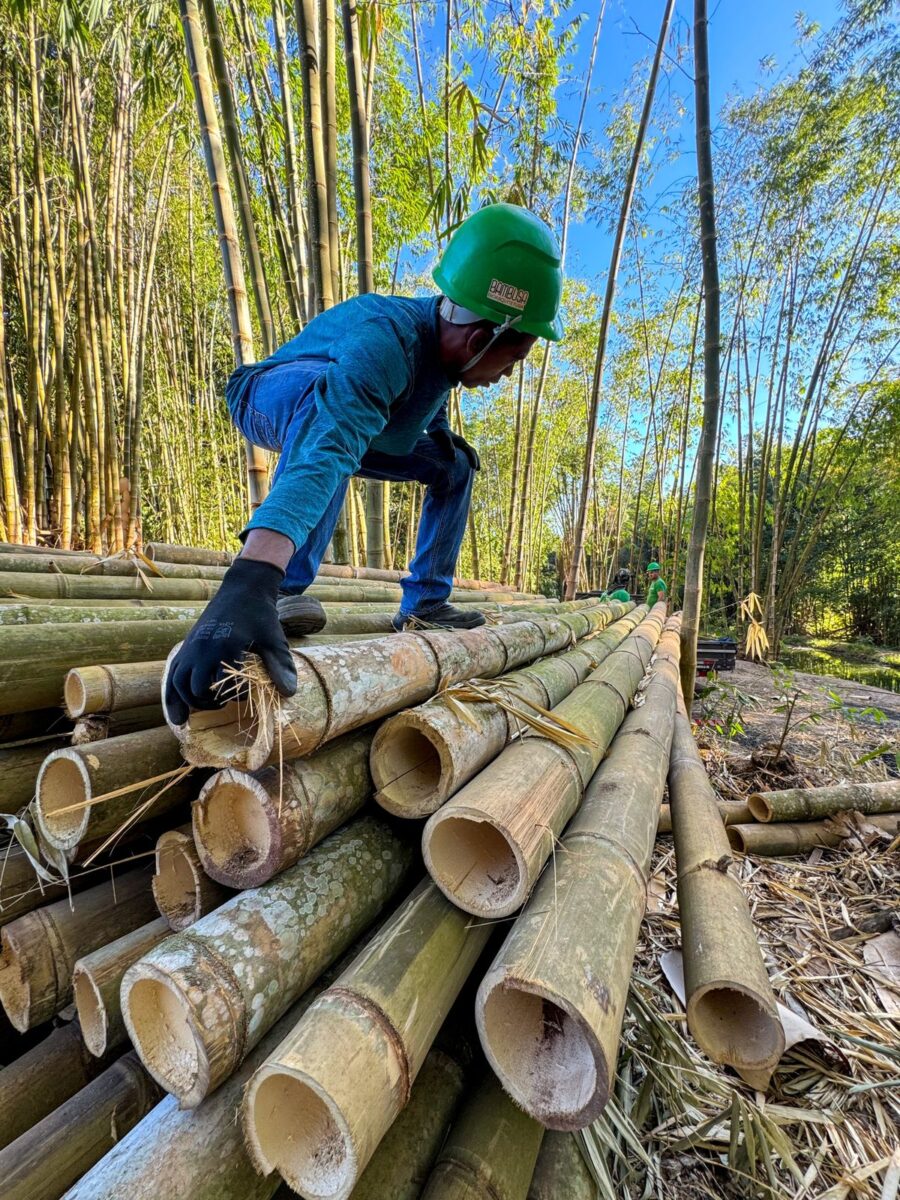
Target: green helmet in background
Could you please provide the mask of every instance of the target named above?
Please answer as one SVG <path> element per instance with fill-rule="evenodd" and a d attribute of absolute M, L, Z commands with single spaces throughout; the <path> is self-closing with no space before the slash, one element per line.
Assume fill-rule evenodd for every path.
<path fill-rule="evenodd" d="M 563 329 L 559 314 L 562 291 L 562 273 L 560 249 L 552 232 L 542 220 L 523 207 L 497 202 L 472 214 L 456 229 L 433 273 L 433 278 L 446 297 L 456 305 L 484 319 L 551 341 L 561 341 Z"/>
<path fill-rule="evenodd" d="M 660 564 L 654 561 L 648 564 L 646 569 L 648 572 L 657 571 L 657 572 L 661 571 Z"/>

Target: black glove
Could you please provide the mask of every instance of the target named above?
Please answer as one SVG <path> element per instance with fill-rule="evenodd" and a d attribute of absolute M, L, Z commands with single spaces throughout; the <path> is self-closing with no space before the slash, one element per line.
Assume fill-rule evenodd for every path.
<path fill-rule="evenodd" d="M 429 435 L 438 447 L 442 457 L 451 462 L 455 460 L 457 449 L 461 450 L 466 457 L 472 469 L 478 471 L 481 465 L 480 458 L 476 449 L 465 440 L 462 436 L 440 427 L 434 430 L 430 431 Z"/>
<path fill-rule="evenodd" d="M 284 571 L 269 563 L 239 556 L 228 570 L 219 589 L 185 640 L 173 662 L 166 683 L 165 702 L 168 718 L 178 725 L 186 723 L 191 709 L 214 709 L 222 707 L 226 701 L 212 690 L 213 685 L 225 677 L 225 666 L 237 666 L 247 652 L 254 651 L 260 656 L 277 690 L 284 696 L 293 695 L 297 686 L 296 668 L 276 611 L 279 586 L 284 577 Z"/>

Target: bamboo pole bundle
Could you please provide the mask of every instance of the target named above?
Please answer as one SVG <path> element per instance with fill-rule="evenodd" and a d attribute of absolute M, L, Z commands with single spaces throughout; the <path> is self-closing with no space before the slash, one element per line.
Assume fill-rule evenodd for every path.
<path fill-rule="evenodd" d="M 61 703 L 66 674 L 71 669 L 95 662 L 114 663 L 142 661 L 162 658 L 188 633 L 194 622 L 168 620 L 140 622 L 112 622 L 104 624 L 49 624 L 4 628 L 0 644 L 0 713 L 19 712 Z"/>
<path fill-rule="evenodd" d="M 535 732 L 509 746 L 430 818 L 423 833 L 423 852 L 427 869 L 437 884 L 453 902 L 474 915 L 496 917 L 512 915 L 526 901 L 559 836 L 581 801 L 582 794 L 623 720 L 657 644 L 665 616 L 665 605 L 660 604 L 612 651 L 606 661 L 553 710 L 554 717 L 582 733 L 584 741 L 556 740 Z"/>
<path fill-rule="evenodd" d="M 747 823 L 754 821 L 746 801 L 725 801 L 717 798 L 716 802 L 718 815 L 725 826 Z M 661 805 L 657 834 L 670 834 L 672 830 L 671 808 L 667 802 Z"/>
<path fill-rule="evenodd" d="M 779 791 L 751 793 L 747 801 L 753 819 L 762 822 L 787 822 L 821 820 L 842 811 L 852 810 L 865 814 L 894 813 L 900 811 L 900 778 L 881 782 L 864 782 L 805 789 L 788 789 Z"/>
<path fill-rule="evenodd" d="M 182 604 L 156 605 L 140 602 L 140 606 L 132 607 L 132 601 L 121 602 L 117 605 L 109 601 L 102 601 L 96 605 L 91 602 L 84 606 L 50 600 L 15 603 L 8 601 L 0 601 L 0 627 L 12 625 L 61 624 L 85 623 L 102 624 L 112 621 L 162 621 L 166 620 L 195 621 L 202 611 L 205 602 L 186 602 Z"/>
<path fill-rule="evenodd" d="M 91 1054 L 100 1057 L 119 1046 L 126 1039 L 126 1029 L 121 1015 L 120 986 L 126 969 L 171 932 L 165 920 L 158 918 L 75 961 L 72 976 L 74 1001 L 84 1041 Z"/>
<path fill-rule="evenodd" d="M 473 925 L 428 882 L 422 882 L 336 982 L 314 1001 L 298 1024 L 253 1076 L 243 1098 L 243 1124 L 250 1154 L 264 1175 L 277 1170 L 291 1187 L 309 1199 L 346 1200 L 386 1133 L 409 1099 L 411 1090 L 439 1028 L 476 963 L 492 929 L 488 922 Z"/>
<path fill-rule="evenodd" d="M 22 1033 L 53 1016 L 72 1000 L 72 971 L 78 959 L 144 924 L 154 916 L 149 872 L 138 868 L 87 890 L 70 903 L 67 897 L 22 916 L 0 929 L 0 1000 L 13 1026 Z"/>
<path fill-rule="evenodd" d="M 30 1050 L 0 1071 L 0 1148 L 8 1145 L 81 1089 L 103 1069 L 104 1065 L 86 1051 L 78 1021 L 70 1021 L 54 1030 Z"/>
<path fill-rule="evenodd" d="M 65 677 L 63 693 L 64 706 L 68 715 L 74 719 L 90 713 L 106 713 L 120 709 L 159 704 L 164 660 L 150 662 L 134 662 L 85 666 L 73 668 Z"/>
<path fill-rule="evenodd" d="M 766 822 L 730 825 L 726 830 L 729 842 L 732 848 L 742 853 L 777 857 L 806 853 L 818 847 L 831 848 L 839 847 L 851 834 L 838 830 L 832 820 L 798 822 Z M 882 813 L 865 816 L 865 822 L 889 834 L 900 834 L 900 813 Z"/>
<path fill-rule="evenodd" d="M 683 948 L 688 1025 L 694 1038 L 714 1062 L 768 1078 L 784 1051 L 785 1038 L 744 891 L 738 879 L 727 871 L 731 861 L 729 842 L 706 771 L 697 749 L 683 699 L 679 694 L 668 776 L 677 869 L 677 884 Z"/>
<path fill-rule="evenodd" d="M 418 1200 L 462 1096 L 465 1079 L 461 1065 L 441 1049 L 431 1048 L 411 1091 L 409 1102 L 389 1129 L 351 1193 L 351 1200 Z M 282 1194 L 280 1190 L 275 1200 L 281 1200 Z"/>
<path fill-rule="evenodd" d="M 546 710 L 559 704 L 608 656 L 649 611 L 643 606 L 632 611 L 577 648 L 499 677 L 494 684 L 478 689 L 486 698 L 482 701 L 458 698 L 452 693 L 441 693 L 415 708 L 404 710 L 383 723 L 376 733 L 371 752 L 371 769 L 379 805 L 395 815 L 407 818 L 429 817 L 527 728 L 515 711 L 534 712 L 534 704 Z M 496 697 L 507 706 L 486 697 Z"/>
<path fill-rule="evenodd" d="M 102 838 L 118 829 L 126 819 L 140 813 L 140 821 L 169 810 L 195 793 L 197 780 L 182 776 L 183 768 L 179 743 L 166 726 L 54 751 L 46 758 L 38 775 L 34 808 L 35 824 L 42 838 L 50 845 L 62 851 L 69 851 L 82 842 Z"/>
<path fill-rule="evenodd" d="M 481 984 L 476 999 L 476 1023 L 485 1054 L 507 1091 L 525 1111 L 551 1129 L 583 1129 L 604 1110 L 613 1084 L 620 1032 L 640 925 L 645 909 L 647 880 L 668 764 L 678 682 L 679 635 L 677 618 L 669 622 L 661 638 L 643 704 L 628 714 L 606 757 L 587 787 L 584 802 L 563 836 L 553 869 L 546 871 Z"/>
<path fill-rule="evenodd" d="M 154 580 L 160 577 L 170 579 L 202 579 L 221 580 L 224 576 L 226 568 L 217 566 L 171 564 L 158 562 L 151 567 L 129 558 L 99 558 L 83 560 L 68 556 L 33 556 L 0 554 L 0 576 L 7 573 L 59 574 L 98 577 L 137 577 L 143 573 L 147 578 Z"/>
<path fill-rule="evenodd" d="M 70 736 L 63 734 L 58 736 L 44 737 L 28 744 L 0 749 L 0 776 L 3 794 L 2 805 L 5 812 L 15 812 L 29 803 L 34 796 L 38 773 L 41 765 L 49 753 L 68 744 Z M 3 881 L 0 879 L 0 889 L 4 890 Z"/>
<path fill-rule="evenodd" d="M 291 1030 L 315 997 L 338 972 L 334 967 L 298 1000 L 247 1055 L 237 1070 L 197 1108 L 182 1108 L 174 1096 L 167 1096 L 66 1193 L 65 1200 L 176 1200 L 270 1200 L 280 1184 L 277 1176 L 259 1176 L 246 1151 L 238 1113 L 244 1088 L 255 1070 Z"/>
<path fill-rule="evenodd" d="M 368 760 L 373 732 L 352 733 L 324 746 L 309 757 L 262 769 L 253 774 L 225 768 L 208 779 L 192 809 L 194 838 L 202 867 L 211 878 L 231 887 L 242 889 L 258 886 L 298 861 L 318 842 L 354 815 L 373 792 Z"/>
<path fill-rule="evenodd" d="M 527 1200 L 597 1200 L 597 1187 L 586 1164 L 574 1134 L 566 1132 L 546 1131 L 528 1193 Z"/>
<path fill-rule="evenodd" d="M 156 542 L 149 542 L 144 545 L 143 552 L 150 561 L 161 561 L 169 563 L 177 563 L 222 566 L 228 567 L 237 555 L 231 551 L 192 547 Z"/>
<path fill-rule="evenodd" d="M 520 1109 L 506 1096 L 495 1077 L 489 1075 L 466 1105 L 452 1127 L 423 1193 L 422 1200 L 526 1200 L 545 1133 L 543 1127 Z M 569 1191 L 557 1193 L 558 1200 L 570 1200 Z"/>
<path fill-rule="evenodd" d="M 184 727 L 169 723 L 180 739 L 185 760 L 196 765 L 256 769 L 272 761 L 305 756 L 326 742 L 389 714 L 429 698 L 441 686 L 476 677 L 493 677 L 564 647 L 606 622 L 605 611 L 595 609 L 549 617 L 540 616 L 510 625 L 481 627 L 473 630 L 405 633 L 348 645 L 322 645 L 306 650 L 293 649 L 299 682 L 294 696 L 273 703 L 268 678 L 249 682 L 246 696 L 212 712 L 193 712 Z"/>
<path fill-rule="evenodd" d="M 166 831 L 157 839 L 155 854 L 155 871 L 152 883 L 153 896 L 160 914 L 172 931 L 180 932 L 194 924 L 202 917 L 217 908 L 234 894 L 231 890 L 214 881 L 203 868 L 189 823 L 176 829 Z"/>
<path fill-rule="evenodd" d="M 82 1089 L 0 1152 L 0 1176 L 4 1200 L 56 1200 L 114 1146 L 119 1137 L 131 1129 L 150 1111 L 160 1098 L 160 1088 L 148 1077 L 134 1052 L 129 1052 L 110 1066 Z"/>
<path fill-rule="evenodd" d="M 328 838 L 297 865 L 263 887 L 237 895 L 191 927 L 160 944 L 126 973 L 122 989 L 122 1006 L 129 1035 L 149 1072 L 185 1105 L 196 1106 L 237 1068 L 246 1054 L 304 990 L 372 922 L 403 881 L 412 859 L 411 849 L 380 821 L 365 817 Z"/>
<path fill-rule="evenodd" d="M 147 583 L 143 577 L 98 576 L 87 574 L 42 574 L 35 572 L 9 572 L 0 575 L 0 595 L 20 600 L 24 598 L 102 601 L 105 605 L 109 600 L 132 599 L 151 600 L 155 603 L 162 602 L 210 599 L 219 588 L 219 580 L 154 578 Z"/>

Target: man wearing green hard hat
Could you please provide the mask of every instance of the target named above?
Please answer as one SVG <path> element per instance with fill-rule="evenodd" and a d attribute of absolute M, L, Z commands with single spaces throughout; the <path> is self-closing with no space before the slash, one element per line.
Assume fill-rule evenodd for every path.
<path fill-rule="evenodd" d="M 658 562 L 653 561 L 648 564 L 646 569 L 650 582 L 645 602 L 651 607 L 660 600 L 668 600 L 667 584 L 661 577 L 661 568 Z"/>
<path fill-rule="evenodd" d="M 288 696 L 296 690 L 296 674 L 286 637 L 314 633 L 326 624 L 323 606 L 306 594 L 333 534 L 350 477 L 419 482 L 426 487 L 413 561 L 393 627 L 400 630 L 415 618 L 441 628 L 471 628 L 484 623 L 483 614 L 449 604 L 453 575 L 466 524 L 474 472 L 481 468 L 477 451 L 448 427 L 447 403 L 451 387 L 486 387 L 511 374 L 539 338 L 561 340 L 562 271 L 559 246 L 549 227 L 529 210 L 510 204 L 493 204 L 471 215 L 456 229 L 432 275 L 442 294 L 425 299 L 363 294 L 323 312 L 269 358 L 237 369 L 229 381 L 225 394 L 234 423 L 250 441 L 280 454 L 270 493 L 240 534 L 244 547 L 175 659 L 167 677 L 166 704 L 170 719 L 183 723 L 192 708 L 219 708 L 214 686 L 250 650 L 260 655 L 278 691 Z"/>

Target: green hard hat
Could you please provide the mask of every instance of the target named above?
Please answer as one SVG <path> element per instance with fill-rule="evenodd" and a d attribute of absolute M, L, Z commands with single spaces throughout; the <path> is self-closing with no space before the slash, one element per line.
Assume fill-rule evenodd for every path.
<path fill-rule="evenodd" d="M 646 569 L 648 572 L 661 570 L 660 564 L 654 561 L 649 563 Z"/>
<path fill-rule="evenodd" d="M 562 340 L 563 329 L 559 314 L 562 289 L 561 255 L 555 236 L 543 221 L 525 208 L 507 203 L 496 203 L 485 207 L 469 216 L 455 231 L 433 273 L 434 280 L 449 300 L 487 320 L 500 324 L 513 317 L 515 330 L 553 341 Z"/>

